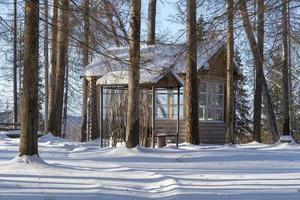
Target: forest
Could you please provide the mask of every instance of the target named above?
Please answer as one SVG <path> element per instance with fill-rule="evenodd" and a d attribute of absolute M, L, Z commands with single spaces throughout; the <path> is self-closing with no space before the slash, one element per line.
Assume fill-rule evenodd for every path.
<path fill-rule="evenodd" d="M 232 199 L 241 199 L 241 194 L 248 198 L 275 199 L 284 197 L 285 190 L 278 191 L 278 196 L 270 194 L 276 193 L 277 181 L 288 179 L 285 186 L 292 199 L 297 199 L 299 190 L 288 176 L 297 176 L 300 160 L 296 158 L 299 153 L 300 129 L 300 2 L 296 0 L 131 0 L 0 0 L 0 152 L 4 154 L 0 159 L 0 169 L 5 171 L 0 176 L 0 198 L 7 193 L 1 187 L 2 178 L 22 185 L 20 191 L 3 183 L 3 188 L 10 188 L 10 198 L 17 199 L 23 195 L 25 185 L 17 181 L 20 168 L 48 181 L 50 172 L 57 176 L 47 184 L 66 184 L 56 192 L 46 185 L 46 191 L 51 196 L 41 196 L 34 192 L 29 197 L 48 199 L 63 198 L 77 188 L 74 184 L 69 192 L 64 189 L 68 181 L 65 176 L 72 171 L 86 169 L 95 177 L 103 177 L 100 171 L 109 169 L 115 165 L 127 168 L 130 178 L 140 173 L 137 169 L 144 170 L 138 178 L 150 179 L 151 170 L 147 168 L 153 161 L 167 164 L 153 169 L 158 181 L 149 180 L 149 188 L 145 185 L 138 188 L 139 181 L 128 180 L 122 170 L 120 181 L 111 179 L 115 176 L 112 170 L 107 175 L 118 195 L 109 192 L 105 181 L 92 186 L 100 190 L 92 193 L 91 199 L 97 198 L 99 194 L 105 193 L 103 199 L 134 198 L 143 200 L 148 192 L 152 193 L 151 199 L 159 198 L 159 184 L 165 198 L 196 199 L 200 194 L 207 199 L 214 199 L 218 186 L 214 185 L 209 193 L 202 193 L 210 183 L 204 183 L 202 179 L 194 179 L 200 185 L 193 187 L 192 175 L 208 170 L 214 176 L 214 170 L 221 170 L 219 179 L 208 178 L 224 187 L 220 195 L 229 195 L 225 190 L 232 191 L 230 184 L 242 181 Z M 258 195 L 249 174 L 257 175 L 267 196 Z M 268 170 L 274 171 L 278 179 L 263 179 Z M 178 164 L 191 162 L 191 168 L 187 169 L 188 177 L 184 179 L 184 167 Z M 73 158 L 83 162 L 77 166 L 71 164 Z M 254 192 L 246 192 L 246 186 L 252 184 Z M 33 164 L 34 169 L 27 169 L 25 163 Z M 180 192 L 171 193 L 174 184 Z M 15 157 L 16 165 L 6 159 Z M 232 176 L 233 182 L 221 182 Z M 173 171 L 159 174 L 160 169 Z M 215 151 L 221 155 L 213 160 Z M 84 176 L 85 184 L 89 184 L 89 178 Z M 89 161 L 96 169 L 87 167 Z M 242 160 L 243 155 L 247 155 L 249 159 Z M 201 164 L 202 154 L 206 160 Z M 267 159 L 266 169 L 262 163 Z M 125 188 L 116 189 L 118 184 Z M 23 177 L 25 182 L 31 177 Z M 290 161 L 290 166 L 283 164 Z M 38 192 L 42 189 L 36 185 Z M 134 193 L 129 195 L 128 189 Z M 286 175 L 280 174 L 281 169 Z M 231 169 L 233 174 L 227 174 Z M 9 173 L 14 175 L 9 179 Z"/>

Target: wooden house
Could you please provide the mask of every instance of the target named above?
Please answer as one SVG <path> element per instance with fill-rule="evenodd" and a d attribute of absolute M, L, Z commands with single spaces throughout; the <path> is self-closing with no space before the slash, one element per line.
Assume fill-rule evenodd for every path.
<path fill-rule="evenodd" d="M 141 46 L 140 66 L 141 70 L 140 83 L 141 88 L 149 91 L 152 96 L 152 115 L 148 115 L 149 121 L 152 121 L 152 136 L 162 133 L 166 134 L 169 140 L 174 141 L 173 135 L 177 135 L 180 143 L 184 141 L 184 110 L 183 106 L 184 98 L 185 65 L 186 59 L 186 48 L 185 44 L 174 44 L 170 45 Z M 215 42 L 206 44 L 198 45 L 197 56 L 198 79 L 199 93 L 199 131 L 201 143 L 220 144 L 225 144 L 225 121 L 226 111 L 225 107 L 226 85 L 226 45 L 222 42 Z M 101 135 L 104 125 L 103 117 L 105 104 L 103 101 L 103 89 L 107 88 L 112 89 L 121 88 L 126 89 L 128 81 L 128 48 L 124 47 L 109 50 L 103 55 L 96 59 L 85 68 L 82 75 L 91 82 L 91 114 L 91 121 L 94 121 L 91 126 L 91 132 Z M 234 74 L 237 79 L 239 71 L 235 66 Z"/>

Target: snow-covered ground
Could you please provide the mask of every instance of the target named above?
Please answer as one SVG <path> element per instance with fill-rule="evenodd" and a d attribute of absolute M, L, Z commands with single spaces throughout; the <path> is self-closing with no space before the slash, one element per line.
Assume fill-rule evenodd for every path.
<path fill-rule="evenodd" d="M 38 199 L 46 200 L 89 199 L 113 199 L 120 200 L 127 199 L 131 200 L 138 199 L 201 199 L 218 200 L 222 199 L 251 200 L 255 199 L 272 200 L 283 200 L 300 199 L 300 147 L 296 144 L 284 144 L 266 145 L 255 143 L 234 146 L 202 145 L 197 146 L 181 144 L 179 150 L 172 145 L 162 149 L 141 148 L 129 149 L 124 147 L 100 149 L 98 142 L 78 143 L 56 138 L 52 136 L 45 136 L 39 139 L 39 149 L 41 160 L 37 157 L 14 159 L 17 155 L 19 139 L 11 139 L 0 133 L 0 199 L 27 199 L 31 200 Z"/>

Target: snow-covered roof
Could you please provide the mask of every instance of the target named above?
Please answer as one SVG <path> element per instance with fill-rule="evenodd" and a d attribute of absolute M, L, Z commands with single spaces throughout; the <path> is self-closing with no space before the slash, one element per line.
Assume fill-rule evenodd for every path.
<path fill-rule="evenodd" d="M 178 75 L 171 70 L 165 69 L 156 70 L 158 69 L 154 68 L 156 69 L 151 69 L 147 68 L 149 69 L 141 69 L 140 72 L 140 85 L 152 86 L 165 87 L 170 87 L 183 86 L 183 82 Z M 103 85 L 107 86 L 112 85 L 127 85 L 128 83 L 129 70 L 120 70 L 119 71 L 115 71 L 106 73 L 102 77 L 97 80 L 97 85 Z M 174 79 L 172 83 L 168 82 L 170 81 L 159 84 L 160 81 L 166 77 Z"/>
<path fill-rule="evenodd" d="M 157 45 L 145 46 L 141 46 L 140 55 L 140 69 L 170 69 L 176 73 L 185 73 L 186 51 L 186 44 L 185 43 L 181 44 Z M 127 71 L 129 62 L 129 56 L 128 47 L 123 47 L 119 48 L 108 49 L 104 54 L 100 56 L 87 66 L 83 69 L 82 76 L 102 76 L 109 72 L 120 71 Z M 218 51 L 225 43 L 218 41 L 220 42 L 201 43 L 201 45 L 198 45 L 197 52 L 197 66 L 198 70 L 204 69 L 208 70 L 208 62 Z"/>

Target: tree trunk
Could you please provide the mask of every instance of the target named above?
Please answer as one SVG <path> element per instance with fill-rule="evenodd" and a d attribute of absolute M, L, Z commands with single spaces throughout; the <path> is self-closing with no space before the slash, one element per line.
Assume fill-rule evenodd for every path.
<path fill-rule="evenodd" d="M 17 0 L 14 0 L 14 29 L 13 33 L 14 37 L 13 42 L 13 90 L 14 108 L 13 106 L 14 112 L 14 123 L 16 124 L 18 121 L 18 94 L 17 89 L 18 91 L 17 84 Z"/>
<path fill-rule="evenodd" d="M 147 31 L 147 45 L 154 45 L 155 43 L 155 33 L 156 15 L 156 0 L 147 0 L 149 1 L 148 6 L 148 14 Z"/>
<path fill-rule="evenodd" d="M 57 63 L 56 65 L 57 59 L 57 43 L 58 23 L 57 25 L 58 19 L 58 0 L 53 0 L 53 6 L 52 27 L 52 41 L 51 58 L 51 62 L 49 78 L 49 103 L 48 101 L 49 110 L 48 108 L 49 113 L 48 120 L 47 118 L 48 123 L 47 127 L 48 129 L 47 131 L 52 133 L 53 131 L 54 133 L 55 125 L 55 120 L 56 110 L 55 99 L 56 77 L 56 73 Z"/>
<path fill-rule="evenodd" d="M 130 0 L 130 19 L 129 42 L 129 59 L 130 63 L 129 68 L 128 93 L 128 105 L 127 114 L 126 137 L 126 147 L 131 148 L 136 147 L 139 143 L 139 90 L 140 92 L 139 85 L 139 81 L 140 75 L 139 71 L 140 57 L 140 37 L 141 15 L 141 0 Z"/>
<path fill-rule="evenodd" d="M 65 92 L 64 96 L 63 111 L 63 132 L 62 137 L 65 138 L 66 138 L 67 124 L 67 120 L 68 116 L 67 118 L 68 104 L 68 94 L 69 82 L 68 78 L 69 80 L 69 70 L 68 66 L 66 66 L 65 77 Z"/>
<path fill-rule="evenodd" d="M 233 110 L 234 101 L 233 96 L 234 96 L 233 73 L 233 67 L 234 49 L 234 45 L 233 24 L 233 0 L 228 0 L 227 3 L 227 14 L 228 22 L 227 27 L 228 25 L 227 36 L 227 64 L 226 91 L 226 142 L 229 143 L 234 143 L 234 123 L 233 119 L 234 115 Z"/>
<path fill-rule="evenodd" d="M 110 24 L 111 30 L 115 43 L 117 47 L 120 47 L 121 45 L 119 38 L 119 34 L 117 33 L 116 26 L 114 23 L 113 18 L 113 13 L 114 15 L 113 9 L 113 5 L 107 0 L 105 0 L 104 3 L 106 11 L 106 15 L 108 19 Z"/>
<path fill-rule="evenodd" d="M 286 0 L 282 0 L 282 36 L 283 56 L 282 74 L 283 76 L 283 125 L 282 134 L 285 135 L 290 135 L 290 125 L 289 100 L 289 80 L 288 76 L 289 76 L 288 70 L 289 72 L 288 61 L 288 32 L 287 7 L 288 1 Z"/>
<path fill-rule="evenodd" d="M 256 86 L 255 90 L 254 109 L 254 123 L 253 130 L 254 140 L 261 142 L 261 113 L 262 91 L 264 96 L 267 109 L 268 109 L 268 116 L 270 125 L 273 135 L 277 135 L 277 128 L 276 121 L 270 96 L 268 90 L 267 84 L 263 72 L 263 55 L 260 54 L 264 52 L 258 48 L 263 48 L 263 44 L 260 46 L 258 46 L 253 32 L 250 20 L 247 9 L 247 5 L 245 0 L 240 1 L 241 5 L 239 6 L 241 12 L 243 24 L 251 49 L 254 58 L 254 62 L 256 67 Z M 258 9 L 260 14 L 259 18 L 258 26 L 264 26 L 264 1 L 258 3 L 259 8 Z M 263 42 L 264 27 L 258 27 L 258 35 L 260 42 Z"/>
<path fill-rule="evenodd" d="M 88 49 L 89 43 L 89 0 L 85 0 L 84 3 L 83 8 L 85 12 L 84 19 L 84 41 L 85 45 L 83 49 L 83 65 L 84 67 L 88 65 L 89 59 L 88 61 L 89 55 L 89 47 Z M 87 138 L 87 110 L 88 104 L 87 106 L 88 88 L 88 82 L 84 77 L 83 80 L 83 95 L 82 114 L 81 134 L 81 142 L 85 142 Z"/>
<path fill-rule="evenodd" d="M 197 69 L 197 52 L 196 29 L 196 0 L 187 0 L 187 60 L 186 73 L 185 88 L 186 96 L 185 100 L 186 124 L 185 141 L 192 144 L 199 144 L 199 122 L 198 111 L 199 107 L 198 103 L 198 92 Z"/>
<path fill-rule="evenodd" d="M 270 128 L 273 135 L 273 141 L 276 141 L 278 138 L 278 131 L 276 122 L 276 118 L 274 113 L 273 106 L 271 98 L 265 77 L 263 77 L 262 89 L 264 100 L 265 105 L 267 109 L 268 115 L 267 115 L 269 123 Z"/>
<path fill-rule="evenodd" d="M 49 72 L 49 67 L 48 44 L 48 0 L 44 0 L 45 8 L 45 20 L 44 27 L 45 31 L 44 46 L 45 67 L 45 99 L 44 122 L 45 120 L 44 127 L 44 131 L 47 132 L 48 128 L 47 129 L 48 110 L 48 106 L 49 88 L 48 80 Z"/>
<path fill-rule="evenodd" d="M 21 129 L 20 143 L 19 156 L 27 155 L 31 156 L 37 154 L 38 154 L 37 136 L 38 128 L 38 96 L 39 74 L 39 68 L 38 64 L 39 56 L 39 0 L 27 0 L 25 3 L 25 18 L 24 41 L 24 62 L 23 85 L 23 90 L 21 106 L 21 112 L 22 116 Z"/>
<path fill-rule="evenodd" d="M 69 0 L 62 0 L 61 3 L 61 10 L 59 20 L 58 42 L 57 49 L 57 57 L 56 68 L 57 66 L 56 73 L 55 82 L 56 84 L 54 97 L 55 109 L 54 116 L 53 114 L 54 119 L 50 119 L 50 115 L 49 118 L 49 128 L 51 128 L 51 132 L 56 136 L 62 137 L 61 136 L 61 132 L 62 112 L 63 104 L 64 88 L 65 74 L 65 70 L 68 64 L 68 44 L 69 22 Z"/>

